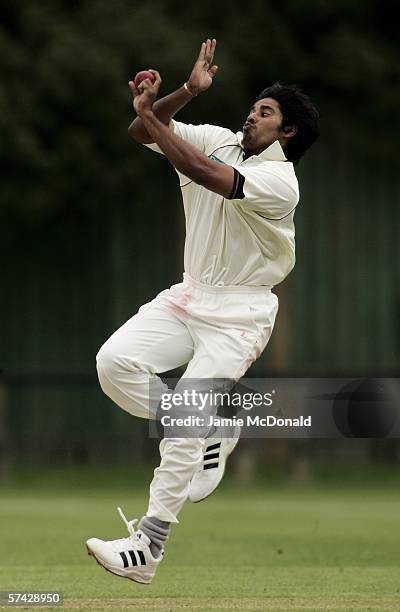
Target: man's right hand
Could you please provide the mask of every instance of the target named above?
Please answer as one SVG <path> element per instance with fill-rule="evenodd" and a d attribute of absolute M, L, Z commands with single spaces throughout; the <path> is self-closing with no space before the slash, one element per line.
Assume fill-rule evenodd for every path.
<path fill-rule="evenodd" d="M 217 66 L 212 64 L 216 45 L 216 39 L 209 39 L 202 44 L 199 55 L 185 87 L 181 87 L 174 92 L 156 101 L 152 107 L 155 115 L 164 125 L 169 125 L 171 118 L 183 107 L 189 102 L 191 98 L 187 92 L 193 95 L 206 91 L 211 85 L 218 68 Z M 138 142 L 148 144 L 153 142 L 152 138 L 145 128 L 140 117 L 138 115 L 127 129 L 132 138 Z M 137 91 L 132 81 L 130 87 L 134 98 Z"/>
<path fill-rule="evenodd" d="M 192 94 L 196 95 L 207 90 L 211 85 L 219 66 L 212 64 L 216 46 L 216 39 L 207 39 L 207 41 L 202 43 L 199 55 L 195 63 L 188 81 L 187 84 Z"/>

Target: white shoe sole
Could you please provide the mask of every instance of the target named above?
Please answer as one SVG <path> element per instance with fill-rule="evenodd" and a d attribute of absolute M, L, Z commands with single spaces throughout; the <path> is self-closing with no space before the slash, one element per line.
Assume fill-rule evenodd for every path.
<path fill-rule="evenodd" d="M 219 485 L 223 478 L 225 472 L 227 461 L 229 457 L 232 453 L 236 447 L 239 441 L 240 437 L 235 438 L 231 439 L 233 440 L 231 448 L 230 448 L 225 456 L 225 462 L 223 466 L 223 470 L 221 474 L 220 478 L 217 483 L 213 490 L 205 496 L 200 499 L 194 501 L 192 500 L 191 499 L 192 503 L 199 503 L 203 501 L 213 494 Z M 190 500 L 190 496 L 189 494 L 189 498 Z"/>
<path fill-rule="evenodd" d="M 122 569 L 117 567 L 109 566 L 108 567 L 101 561 L 99 559 L 94 553 L 94 552 L 90 550 L 89 546 L 86 544 L 87 551 L 89 556 L 91 556 L 95 559 L 97 563 L 107 571 L 112 574 L 120 577 L 129 579 L 138 583 L 145 584 L 151 584 L 153 577 L 149 579 L 144 579 L 136 574 L 132 573 L 128 573 Z"/>

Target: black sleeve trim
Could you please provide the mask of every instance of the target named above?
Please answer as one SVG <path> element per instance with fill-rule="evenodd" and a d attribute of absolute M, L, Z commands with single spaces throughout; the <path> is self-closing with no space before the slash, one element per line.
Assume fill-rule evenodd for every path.
<path fill-rule="evenodd" d="M 287 213 L 283 216 L 278 218 L 273 218 L 267 217 L 267 216 L 260 213 L 258 213 L 259 215 L 260 216 L 267 220 L 272 221 L 281 221 L 285 219 L 285 218 L 289 216 L 294 212 L 296 208 L 298 203 L 296 203 L 296 205 Z"/>
<path fill-rule="evenodd" d="M 230 194 L 228 199 L 242 199 L 245 197 L 243 189 L 244 185 L 245 177 L 239 173 L 239 171 L 235 168 L 233 168 L 234 172 L 234 177 L 232 190 Z"/>

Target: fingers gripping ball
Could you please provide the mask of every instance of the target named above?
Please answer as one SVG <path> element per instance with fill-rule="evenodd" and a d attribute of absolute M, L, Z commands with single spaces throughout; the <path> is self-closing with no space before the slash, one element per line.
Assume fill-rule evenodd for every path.
<path fill-rule="evenodd" d="M 154 74 L 147 70 L 143 70 L 143 71 L 138 72 L 134 80 L 135 87 L 137 88 L 143 80 L 148 79 L 153 83 L 154 83 L 156 79 Z"/>

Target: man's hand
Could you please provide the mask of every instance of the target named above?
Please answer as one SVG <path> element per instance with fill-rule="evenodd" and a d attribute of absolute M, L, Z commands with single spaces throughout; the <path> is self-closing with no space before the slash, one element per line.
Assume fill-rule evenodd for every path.
<path fill-rule="evenodd" d="M 188 81 L 187 82 L 190 91 L 193 95 L 197 95 L 202 92 L 206 91 L 211 85 L 219 66 L 212 64 L 216 46 L 216 39 L 207 39 L 207 41 L 202 43 L 199 55 L 195 63 Z"/>
<path fill-rule="evenodd" d="M 133 98 L 133 107 L 139 117 L 147 111 L 151 110 L 156 99 L 161 82 L 161 75 L 155 70 L 150 69 L 149 71 L 155 76 L 155 80 L 154 84 L 148 79 L 143 80 L 137 88 L 133 81 L 129 81 L 129 86 L 131 90 Z"/>

